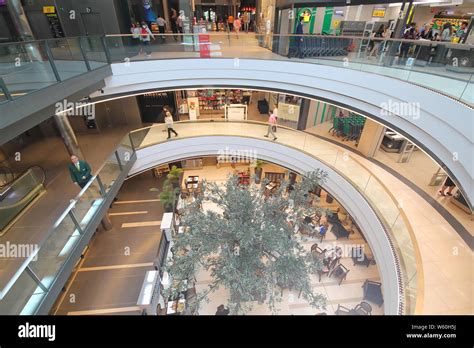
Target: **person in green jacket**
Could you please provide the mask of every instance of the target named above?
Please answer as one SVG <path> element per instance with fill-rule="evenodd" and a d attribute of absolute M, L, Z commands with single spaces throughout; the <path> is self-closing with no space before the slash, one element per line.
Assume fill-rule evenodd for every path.
<path fill-rule="evenodd" d="M 73 155 L 71 157 L 71 162 L 68 166 L 72 181 L 79 186 L 83 188 L 92 177 L 91 172 L 91 167 L 86 161 L 80 160 L 77 156 Z"/>

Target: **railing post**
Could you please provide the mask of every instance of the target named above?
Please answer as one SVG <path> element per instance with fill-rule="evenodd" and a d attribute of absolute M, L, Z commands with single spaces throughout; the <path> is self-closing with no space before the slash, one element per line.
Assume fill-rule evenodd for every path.
<path fill-rule="evenodd" d="M 79 47 L 82 55 L 84 59 L 85 64 L 88 71 L 92 71 L 91 70 L 90 64 L 85 53 L 84 49 L 82 45 L 82 37 L 78 37 Z"/>
<path fill-rule="evenodd" d="M 117 150 L 115 152 L 115 156 L 117 160 L 120 170 L 121 171 L 123 171 L 123 167 L 121 162 L 120 157 Z"/>
<path fill-rule="evenodd" d="M 47 287 L 43 284 L 36 274 L 30 267 L 29 264 L 25 269 L 26 271 L 37 285 L 45 292 L 49 292 L 48 291 Z"/>
<path fill-rule="evenodd" d="M 0 76 L 0 89 L 3 90 L 4 93 L 7 100 L 13 100 L 12 96 L 9 91 L 3 79 Z"/>
<path fill-rule="evenodd" d="M 58 71 L 55 62 L 54 64 L 54 59 L 50 48 L 48 44 L 48 40 L 45 40 L 44 42 L 46 54 L 47 54 L 49 62 L 50 62 L 52 69 L 57 81 L 60 82 L 61 80 L 61 78 Z"/>
<path fill-rule="evenodd" d="M 135 146 L 133 142 L 131 134 L 133 133 L 131 132 L 128 133 L 128 134 L 131 146 L 133 153 L 136 152 Z"/>
<path fill-rule="evenodd" d="M 112 61 L 111 57 L 110 52 L 107 45 L 106 38 L 105 36 L 101 36 L 101 38 L 102 46 L 103 46 L 107 61 L 108 64 L 111 64 L 112 62 Z"/>
<path fill-rule="evenodd" d="M 99 185 L 100 192 L 103 198 L 104 197 L 106 196 L 105 188 L 98 174 L 96 177 L 96 178 Z"/>
<path fill-rule="evenodd" d="M 72 210 L 70 210 L 68 214 L 73 222 L 80 235 L 84 234 L 83 233 L 83 231 Z"/>

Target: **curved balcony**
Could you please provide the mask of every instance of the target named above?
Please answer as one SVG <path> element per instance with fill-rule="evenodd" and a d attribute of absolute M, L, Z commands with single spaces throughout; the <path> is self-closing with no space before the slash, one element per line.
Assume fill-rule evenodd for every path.
<path fill-rule="evenodd" d="M 221 154 L 225 151 L 255 151 L 258 158 L 281 165 L 297 172 L 302 173 L 319 167 L 329 173 L 329 179 L 324 188 L 342 204 L 356 220 L 364 232 L 377 260 L 383 283 L 385 297 L 390 291 L 388 286 L 394 279 L 386 279 L 390 269 L 395 268 L 398 279 L 399 307 L 395 313 L 392 307 L 385 308 L 385 313 L 398 314 L 414 314 L 422 308 L 423 278 L 423 270 L 417 243 L 405 214 L 389 189 L 354 156 L 310 134 L 283 127 L 278 128 L 278 140 L 274 142 L 263 137 L 268 125 L 257 122 L 230 122 L 210 120 L 177 122 L 175 128 L 179 134 L 178 138 L 166 140 L 165 125 L 157 125 L 130 132 L 131 141 L 137 154 L 137 159 L 129 174 L 134 175 L 164 163 L 191 157 Z M 369 218 L 373 210 L 384 228 L 373 230 L 363 217 Z M 391 253 L 391 258 L 386 253 L 389 249 Z M 369 205 L 364 207 L 364 199 Z M 355 187 L 356 193 L 351 192 Z"/>

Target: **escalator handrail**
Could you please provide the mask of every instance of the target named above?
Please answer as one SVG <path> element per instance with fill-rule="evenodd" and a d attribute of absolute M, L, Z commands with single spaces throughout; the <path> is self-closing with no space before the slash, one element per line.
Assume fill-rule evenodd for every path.
<path fill-rule="evenodd" d="M 41 166 L 35 165 L 36 166 L 32 166 L 25 170 L 22 174 L 17 177 L 12 181 L 6 185 L 1 188 L 0 189 L 0 196 L 1 196 L 8 191 L 9 191 L 12 186 L 21 179 L 25 176 L 29 174 L 29 172 L 32 172 L 34 176 L 34 174 L 33 170 L 38 169 L 41 173 L 41 178 L 37 177 L 35 178 L 39 179 L 38 182 L 43 185 L 45 181 L 46 177 L 45 171 Z"/>

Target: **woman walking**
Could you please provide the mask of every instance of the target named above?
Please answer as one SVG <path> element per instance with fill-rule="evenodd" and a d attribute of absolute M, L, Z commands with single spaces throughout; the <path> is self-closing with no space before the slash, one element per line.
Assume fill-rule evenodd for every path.
<path fill-rule="evenodd" d="M 171 132 L 173 132 L 177 138 L 178 134 L 173 128 L 173 118 L 170 111 L 166 108 L 163 108 L 163 111 L 165 115 L 164 121 L 165 121 L 167 131 L 168 135 L 167 139 L 170 139 L 171 135 Z"/>

